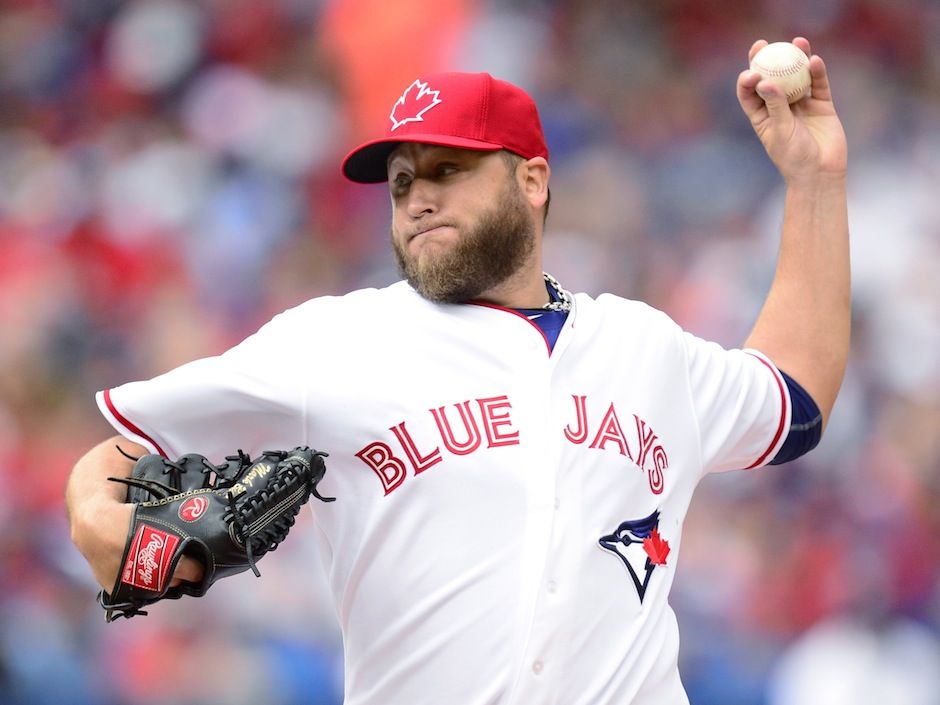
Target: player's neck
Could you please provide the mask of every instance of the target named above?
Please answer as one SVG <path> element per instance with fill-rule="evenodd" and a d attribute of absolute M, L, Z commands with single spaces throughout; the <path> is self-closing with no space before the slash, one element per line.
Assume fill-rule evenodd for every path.
<path fill-rule="evenodd" d="M 531 271 L 528 269 L 518 272 L 504 282 L 480 294 L 477 300 L 507 308 L 541 308 L 550 301 L 542 271 L 540 267 Z"/>

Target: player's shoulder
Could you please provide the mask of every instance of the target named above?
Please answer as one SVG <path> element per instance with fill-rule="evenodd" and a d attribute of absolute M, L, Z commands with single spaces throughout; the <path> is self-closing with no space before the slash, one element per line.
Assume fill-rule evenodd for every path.
<path fill-rule="evenodd" d="M 586 322 L 593 322 L 599 325 L 607 325 L 613 323 L 625 323 L 635 326 L 641 326 L 646 330 L 658 328 L 673 334 L 681 333 L 680 327 L 667 313 L 642 301 L 631 299 L 608 293 L 601 294 L 595 298 L 587 294 L 577 293 L 575 297 L 579 318 L 584 318 Z"/>
<path fill-rule="evenodd" d="M 324 317 L 337 316 L 348 318 L 362 312 L 380 313 L 385 309 L 396 310 L 421 298 L 405 282 L 399 281 L 388 286 L 361 288 L 343 294 L 318 296 L 307 300 L 278 314 L 277 318 L 281 317 L 296 320 L 314 317 L 320 319 Z"/>

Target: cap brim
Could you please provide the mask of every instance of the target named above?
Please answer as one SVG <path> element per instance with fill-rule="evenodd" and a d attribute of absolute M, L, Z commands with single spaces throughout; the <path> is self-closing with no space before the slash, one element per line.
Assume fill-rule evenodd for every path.
<path fill-rule="evenodd" d="M 503 149 L 502 145 L 473 139 L 437 134 L 409 134 L 398 137 L 390 137 L 369 141 L 356 148 L 345 157 L 342 164 L 342 171 L 345 177 L 354 182 L 361 183 L 380 183 L 388 180 L 387 165 L 388 158 L 397 146 L 405 142 L 421 143 L 481 151 L 495 151 Z"/>

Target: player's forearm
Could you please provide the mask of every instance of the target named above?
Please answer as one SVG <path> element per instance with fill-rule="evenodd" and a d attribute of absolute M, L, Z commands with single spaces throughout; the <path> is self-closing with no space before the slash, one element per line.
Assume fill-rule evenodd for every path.
<path fill-rule="evenodd" d="M 789 184 L 786 197 L 781 245 L 775 277 L 757 322 L 745 345 L 762 351 L 803 386 L 816 402 L 827 420 L 841 384 L 848 354 L 850 331 L 850 297 L 849 246 L 845 174 L 811 178 Z"/>

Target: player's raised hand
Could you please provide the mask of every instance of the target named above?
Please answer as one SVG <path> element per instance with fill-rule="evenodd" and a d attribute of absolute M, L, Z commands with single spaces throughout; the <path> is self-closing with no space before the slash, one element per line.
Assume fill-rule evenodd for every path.
<path fill-rule="evenodd" d="M 812 54 L 809 41 L 801 36 L 791 41 L 810 57 L 811 95 L 789 105 L 783 90 L 771 80 L 762 78 L 758 72 L 749 69 L 740 73 L 737 83 L 737 98 L 769 156 L 788 183 L 807 178 L 816 178 L 820 176 L 844 176 L 847 166 L 847 149 L 845 135 L 833 103 L 826 67 L 821 57 Z M 762 39 L 752 44 L 748 56 L 749 60 L 768 43 Z"/>

